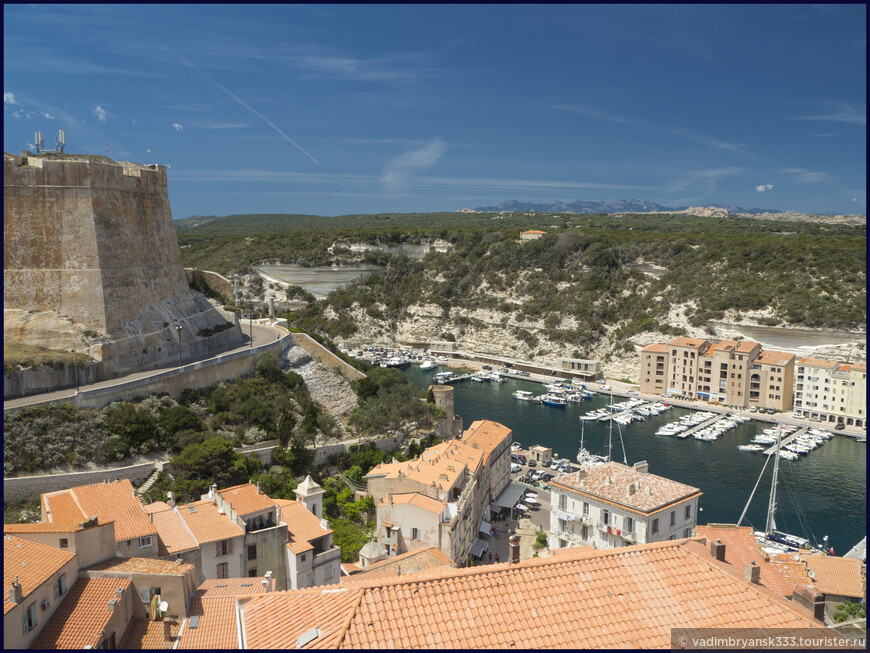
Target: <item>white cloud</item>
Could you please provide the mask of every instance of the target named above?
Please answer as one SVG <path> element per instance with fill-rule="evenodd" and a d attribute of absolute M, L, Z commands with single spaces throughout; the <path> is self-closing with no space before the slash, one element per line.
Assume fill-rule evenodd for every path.
<path fill-rule="evenodd" d="M 856 197 L 852 197 L 854 198 L 851 198 L 851 202 L 857 202 L 857 198 Z"/>
<path fill-rule="evenodd" d="M 98 105 L 93 109 L 92 114 L 97 117 L 100 122 L 106 122 L 111 115 L 108 111 L 102 108 L 102 107 Z"/>
<path fill-rule="evenodd" d="M 53 116 L 49 113 L 45 111 L 42 111 L 40 112 L 42 116 L 50 120 L 55 120 L 55 117 Z"/>
<path fill-rule="evenodd" d="M 182 125 L 177 123 L 173 123 L 172 126 L 176 131 L 183 131 L 183 127 Z"/>
<path fill-rule="evenodd" d="M 866 108 L 861 105 L 854 105 L 848 102 L 836 100 L 824 100 L 819 103 L 825 114 L 801 116 L 794 119 L 801 120 L 824 121 L 839 122 L 858 125 L 866 125 Z"/>
<path fill-rule="evenodd" d="M 775 185 L 771 184 L 763 184 L 756 186 L 755 189 L 758 192 L 765 192 L 773 189 Z"/>
<path fill-rule="evenodd" d="M 447 147 L 439 138 L 435 138 L 425 146 L 404 153 L 387 162 L 382 172 L 381 181 L 392 191 L 398 191 L 409 175 L 416 171 L 427 169 L 436 163 L 446 151 Z"/>
<path fill-rule="evenodd" d="M 827 181 L 831 178 L 829 176 L 826 172 L 811 171 L 801 168 L 788 168 L 783 170 L 783 173 L 795 175 L 797 180 L 803 183 L 817 183 Z"/>
<path fill-rule="evenodd" d="M 4 104 L 19 105 L 15 98 L 14 93 L 8 92 L 4 92 Z"/>

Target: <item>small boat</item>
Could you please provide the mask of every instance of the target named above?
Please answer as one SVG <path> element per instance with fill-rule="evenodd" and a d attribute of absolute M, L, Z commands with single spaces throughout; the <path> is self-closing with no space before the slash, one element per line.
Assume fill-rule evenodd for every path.
<path fill-rule="evenodd" d="M 448 372 L 441 372 L 437 373 L 433 376 L 433 380 L 437 383 L 443 383 L 452 376 L 452 372 L 446 371 Z"/>
<path fill-rule="evenodd" d="M 426 359 L 420 366 L 420 370 L 427 371 L 438 367 L 438 363 L 432 359 Z"/>
<path fill-rule="evenodd" d="M 750 451 L 754 452 L 759 451 L 764 451 L 764 447 L 756 444 L 748 444 L 744 445 L 739 445 L 737 448 L 742 451 Z"/>
<path fill-rule="evenodd" d="M 388 359 L 381 365 L 382 367 L 403 369 L 409 367 L 411 364 L 409 360 L 405 358 L 399 357 L 395 357 Z"/>
<path fill-rule="evenodd" d="M 789 461 L 799 459 L 799 455 L 790 451 L 784 450 L 779 450 L 779 457 Z"/>
<path fill-rule="evenodd" d="M 530 391 L 521 390 L 517 390 L 512 393 L 514 398 L 524 401 L 531 401 L 533 398 L 533 393 Z"/>
<path fill-rule="evenodd" d="M 567 405 L 567 401 L 563 395 L 552 393 L 548 393 L 538 398 L 546 405 L 560 407 L 564 407 Z"/>

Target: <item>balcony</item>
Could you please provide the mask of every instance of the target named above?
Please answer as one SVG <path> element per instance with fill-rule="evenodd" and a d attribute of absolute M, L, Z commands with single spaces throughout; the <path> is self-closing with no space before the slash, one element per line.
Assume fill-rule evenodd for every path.
<path fill-rule="evenodd" d="M 315 554 L 313 563 L 315 567 L 327 564 L 335 560 L 340 560 L 341 556 L 341 548 L 337 546 L 333 546 L 332 548 Z"/>
<path fill-rule="evenodd" d="M 627 541 L 634 543 L 638 542 L 637 541 L 638 537 L 636 532 L 622 532 L 620 536 Z"/>

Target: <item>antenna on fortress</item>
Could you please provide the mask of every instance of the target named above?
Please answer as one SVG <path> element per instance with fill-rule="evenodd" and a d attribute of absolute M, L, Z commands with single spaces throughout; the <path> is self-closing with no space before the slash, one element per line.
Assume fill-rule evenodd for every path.
<path fill-rule="evenodd" d="M 35 131 L 35 141 L 36 153 L 39 154 L 50 152 L 54 152 L 63 153 L 65 145 L 65 134 L 64 130 L 60 129 L 56 138 L 55 149 L 51 150 L 47 150 L 45 147 L 42 131 Z"/>
<path fill-rule="evenodd" d="M 35 131 L 35 141 L 36 153 L 39 154 L 45 152 L 44 142 L 42 138 L 42 131 Z"/>

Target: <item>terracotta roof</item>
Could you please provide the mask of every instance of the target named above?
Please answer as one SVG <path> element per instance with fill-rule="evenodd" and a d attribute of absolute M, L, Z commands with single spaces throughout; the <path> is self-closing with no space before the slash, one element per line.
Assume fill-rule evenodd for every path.
<path fill-rule="evenodd" d="M 81 486 L 57 493 L 51 493 L 43 495 L 47 511 L 51 511 L 50 522 L 80 522 L 91 516 L 98 516 L 101 521 L 115 521 L 115 541 L 122 541 L 150 535 L 156 535 L 157 532 L 140 503 L 128 478 L 110 483 L 99 483 Z M 71 499 L 78 508 L 81 517 L 76 518 Z"/>
<path fill-rule="evenodd" d="M 801 358 L 798 362 L 799 365 L 815 367 L 825 367 L 827 368 L 836 367 L 838 363 L 836 361 L 832 361 L 824 359 L 810 358 L 804 357 L 806 358 Z"/>
<path fill-rule="evenodd" d="M 152 514 L 172 510 L 172 507 L 166 503 L 161 501 L 157 501 L 149 504 L 144 505 L 144 509 L 147 514 Z"/>
<path fill-rule="evenodd" d="M 83 530 L 85 528 L 74 523 L 32 523 L 30 524 L 4 524 L 4 533 L 71 533 Z"/>
<path fill-rule="evenodd" d="M 3 588 L 4 596 L 4 615 L 14 608 L 15 604 L 5 600 L 9 595 L 10 589 L 17 575 L 25 599 L 75 557 L 75 553 L 10 535 L 4 535 L 4 558 L 3 562 L 4 582 Z M 74 578 L 68 578 L 67 582 L 72 582 Z"/>
<path fill-rule="evenodd" d="M 470 426 L 462 435 L 462 442 L 473 447 L 475 445 L 484 452 L 483 463 L 487 464 L 491 455 L 499 445 L 506 440 L 510 441 L 512 430 L 506 426 L 494 421 L 488 420 L 476 420 Z"/>
<path fill-rule="evenodd" d="M 95 648 L 103 637 L 102 633 L 114 613 L 109 608 L 109 601 L 116 598 L 116 590 L 120 588 L 128 592 L 133 590 L 131 580 L 122 578 L 79 578 L 34 641 L 32 648 L 40 649 L 83 648 L 87 646 Z M 135 595 L 132 600 L 140 600 Z"/>
<path fill-rule="evenodd" d="M 412 461 L 380 464 L 375 467 L 367 474 L 366 478 L 380 476 L 391 478 L 403 477 L 417 482 L 424 486 L 445 490 L 451 488 L 464 473 L 466 467 L 474 474 L 479 472 L 484 453 L 481 448 L 476 449 L 458 440 L 448 440 L 425 450 L 418 458 Z"/>
<path fill-rule="evenodd" d="M 393 505 L 410 504 L 436 514 L 440 515 L 446 508 L 448 504 L 418 493 L 391 494 Z M 379 505 L 384 506 L 389 505 L 386 498 L 381 501 Z"/>
<path fill-rule="evenodd" d="M 591 496 L 601 498 L 644 513 L 651 513 L 688 498 L 701 495 L 701 490 L 651 473 L 642 473 L 635 469 L 616 462 L 608 462 L 585 471 L 580 471 L 559 476 L 551 480 L 552 485 L 584 493 Z"/>
<path fill-rule="evenodd" d="M 795 356 L 794 354 L 769 350 L 763 350 L 755 362 L 761 364 L 781 366 L 787 365 L 794 360 Z"/>
<path fill-rule="evenodd" d="M 708 351 L 733 351 L 737 346 L 737 341 L 725 339 L 717 343 L 711 345 Z"/>
<path fill-rule="evenodd" d="M 238 526 L 225 514 L 220 514 L 217 507 L 210 501 L 202 500 L 178 507 L 178 513 L 198 543 L 200 545 L 221 540 L 229 539 L 243 535 L 244 531 Z"/>
<path fill-rule="evenodd" d="M 92 570 L 118 572 L 125 573 L 180 576 L 195 570 L 194 565 L 186 564 L 180 564 L 174 561 L 163 560 L 148 558 L 129 558 L 115 557 L 88 568 Z"/>
<path fill-rule="evenodd" d="M 298 637 L 316 625 L 321 634 L 304 648 L 670 648 L 670 630 L 675 627 L 695 628 L 822 627 L 768 588 L 752 585 L 709 558 L 700 542 L 675 541 L 595 551 L 586 548 L 554 557 L 471 568 L 430 571 L 397 578 L 377 579 L 341 590 L 314 588 L 240 599 L 243 636 L 248 648 L 294 648 Z"/>
<path fill-rule="evenodd" d="M 788 558 L 788 562 L 775 564 L 765 559 L 766 556 L 756 541 L 751 527 L 738 527 L 730 525 L 697 525 L 696 534 L 707 538 L 708 545 L 718 539 L 725 545 L 725 562 L 732 565 L 742 573 L 746 565 L 753 561 L 760 566 L 760 584 L 787 598 L 792 595 L 796 584 L 810 582 L 804 571 L 803 578 L 788 567 L 793 564 L 800 570 L 805 570 L 803 564 Z"/>
<path fill-rule="evenodd" d="M 198 548 L 197 542 L 191 533 L 186 527 L 179 513 L 167 506 L 167 510 L 152 513 L 152 519 L 158 535 L 158 555 L 163 556 L 176 554 Z"/>
<path fill-rule="evenodd" d="M 119 649 L 139 650 L 171 649 L 180 630 L 181 622 L 174 619 L 164 619 L 160 621 L 151 621 L 147 619 L 134 619 L 126 635 L 119 645 Z"/>
<path fill-rule="evenodd" d="M 654 343 L 645 347 L 640 351 L 647 352 L 668 353 L 668 345 L 663 343 Z"/>
<path fill-rule="evenodd" d="M 859 363 L 854 363 L 852 366 L 853 371 L 866 371 L 866 363 L 864 362 L 857 362 Z"/>
<path fill-rule="evenodd" d="M 452 568 L 456 566 L 451 558 L 435 547 L 429 547 L 412 551 L 384 560 L 375 563 L 363 568 L 354 567 L 353 576 L 345 576 L 341 577 L 341 583 L 352 583 L 362 579 L 370 579 L 376 577 L 393 577 L 444 567 Z M 344 564 L 348 572 L 351 572 L 350 565 Z"/>
<path fill-rule="evenodd" d="M 276 498 L 273 503 L 281 508 L 281 520 L 287 524 L 289 540 L 286 545 L 296 554 L 312 548 L 310 542 L 333 532 L 331 529 L 322 527 L 320 520 L 304 506 L 301 502 Z"/>
<path fill-rule="evenodd" d="M 546 234 L 547 232 L 539 230 L 528 230 L 521 233 L 528 234 Z"/>
<path fill-rule="evenodd" d="M 668 343 L 670 346 L 674 346 L 694 348 L 699 348 L 705 345 L 708 341 L 704 339 L 696 338 L 690 338 L 681 336 L 676 338 Z"/>
<path fill-rule="evenodd" d="M 737 352 L 744 353 L 750 353 L 754 349 L 760 345 L 760 343 L 753 341 L 748 340 L 744 340 L 738 342 L 736 349 Z"/>
<path fill-rule="evenodd" d="M 273 501 L 266 495 L 258 490 L 256 486 L 250 483 L 240 485 L 228 488 L 218 492 L 225 501 L 231 505 L 233 510 L 240 516 L 245 516 L 257 512 L 270 509 L 274 507 Z"/>
<path fill-rule="evenodd" d="M 861 560 L 831 556 L 813 556 L 806 559 L 807 568 L 813 573 L 813 585 L 822 593 L 850 597 L 863 597 L 865 593 L 862 581 L 862 564 Z"/>
<path fill-rule="evenodd" d="M 214 579 L 204 582 L 191 597 L 189 612 L 182 631 L 178 648 L 183 649 L 238 649 L 238 632 L 236 614 L 236 596 L 259 594 L 274 587 L 274 581 L 268 582 L 265 589 L 262 582 L 267 579 L 261 577 L 250 578 Z M 192 617 L 199 617 L 196 628 L 192 627 Z"/>

